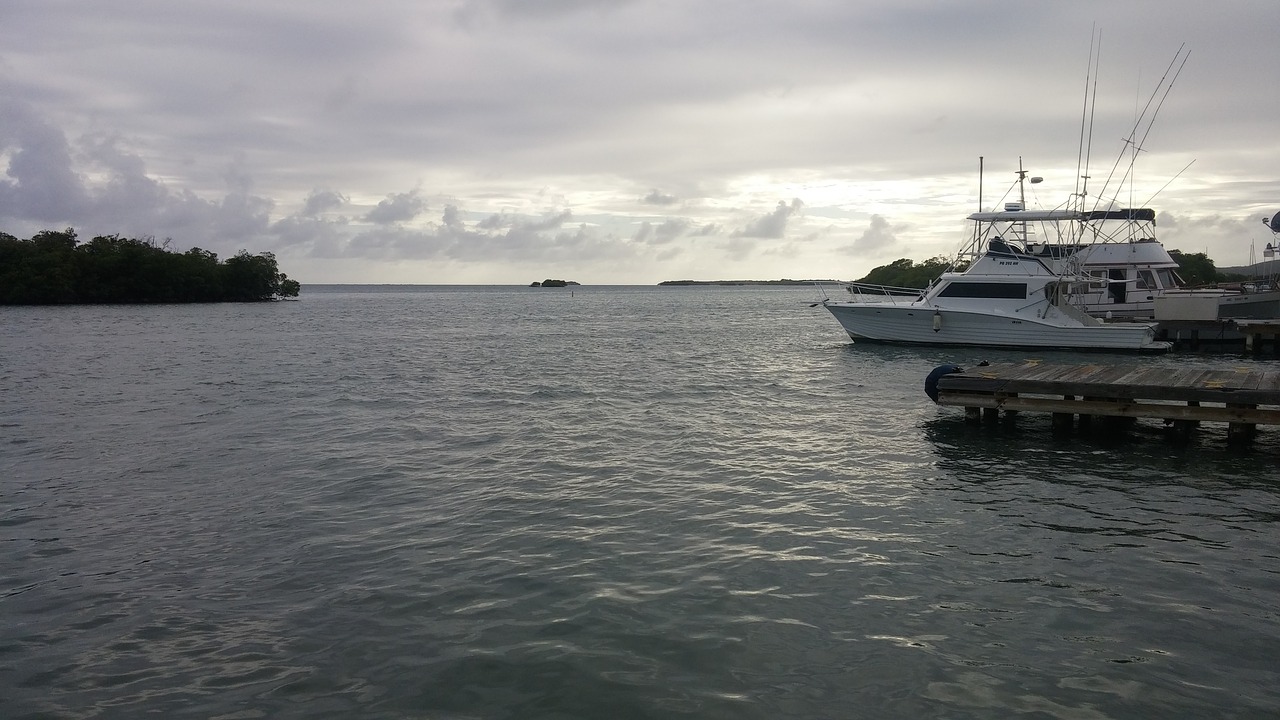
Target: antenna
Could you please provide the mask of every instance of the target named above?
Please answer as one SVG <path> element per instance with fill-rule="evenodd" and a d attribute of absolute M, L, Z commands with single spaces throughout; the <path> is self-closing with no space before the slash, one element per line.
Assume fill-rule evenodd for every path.
<path fill-rule="evenodd" d="M 1131 150 L 1131 158 L 1126 170 L 1118 182 L 1121 186 L 1128 180 L 1133 169 L 1138 153 L 1143 150 L 1143 146 L 1154 124 L 1157 115 L 1189 57 L 1189 52 L 1185 52 L 1184 43 L 1175 54 L 1138 117 L 1128 137 L 1123 139 L 1124 145 L 1119 153 L 1095 204 L 1096 208 L 1107 191 L 1126 152 Z M 1141 138 L 1136 137 L 1141 129 Z M 1169 77 L 1172 70 L 1173 76 Z"/>
<path fill-rule="evenodd" d="M 1194 159 L 1181 170 L 1171 178 L 1142 205 L 1147 206 L 1151 204 L 1157 196 L 1161 193 L 1175 180 L 1188 169 L 1196 160 Z"/>
<path fill-rule="evenodd" d="M 1082 115 L 1080 137 L 1080 146 L 1078 150 L 1076 189 L 1074 196 L 1079 197 L 1080 209 L 1084 208 L 1084 198 L 1087 194 L 1088 169 L 1091 152 L 1093 122 L 1096 105 L 1097 79 L 1097 70 L 1100 63 L 1101 41 L 1101 32 L 1094 23 L 1091 29 L 1091 40 L 1088 64 L 1086 74 L 1085 90 L 1082 106 Z M 1092 79 L 1092 97 L 1090 90 L 1090 79 Z"/>
<path fill-rule="evenodd" d="M 983 196 L 983 179 L 984 157 L 980 155 L 979 160 L 979 189 L 978 196 L 979 204 L 978 211 L 983 212 L 983 206 L 982 202 Z"/>

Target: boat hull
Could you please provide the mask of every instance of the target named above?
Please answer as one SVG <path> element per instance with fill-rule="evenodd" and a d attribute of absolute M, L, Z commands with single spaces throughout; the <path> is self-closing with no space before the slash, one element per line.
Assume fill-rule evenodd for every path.
<path fill-rule="evenodd" d="M 1272 318 L 1280 316 L 1280 291 L 1269 290 L 1247 293 L 1240 293 L 1223 296 L 1219 301 L 1218 308 L 1218 318 L 1247 318 L 1251 319 L 1266 318 Z"/>
<path fill-rule="evenodd" d="M 1037 318 L 960 310 L 937 310 L 927 306 L 837 302 L 830 302 L 825 305 L 852 339 L 878 342 L 941 345 L 1065 349 L 1087 349 L 1161 352 L 1170 349 L 1169 343 L 1155 342 L 1153 325 L 1143 323 L 1129 323 L 1085 325 L 1048 323 Z"/>

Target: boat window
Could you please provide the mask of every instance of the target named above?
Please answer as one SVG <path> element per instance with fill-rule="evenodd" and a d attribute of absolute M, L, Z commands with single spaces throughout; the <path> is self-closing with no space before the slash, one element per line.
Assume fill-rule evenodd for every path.
<path fill-rule="evenodd" d="M 1152 289 L 1157 287 L 1153 273 L 1149 270 L 1140 270 L 1137 285 L 1137 289 Z"/>
<path fill-rule="evenodd" d="M 1112 302 L 1117 303 L 1125 303 L 1127 295 L 1126 270 L 1119 268 L 1112 268 L 1108 270 L 1108 277 L 1112 281 L 1109 285 L 1108 294 Z"/>
<path fill-rule="evenodd" d="M 990 298 L 1009 298 L 1026 299 L 1027 283 L 968 282 L 952 282 L 938 294 L 942 297 Z"/>
<path fill-rule="evenodd" d="M 1107 269 L 1095 269 L 1089 271 L 1089 276 L 1094 278 L 1089 284 L 1090 288 L 1099 289 L 1104 288 L 1108 285 L 1106 281 L 1107 275 Z"/>
<path fill-rule="evenodd" d="M 1157 276 L 1160 282 L 1162 288 L 1168 289 L 1178 287 L 1180 284 L 1175 273 L 1170 269 L 1161 269 L 1157 271 Z"/>

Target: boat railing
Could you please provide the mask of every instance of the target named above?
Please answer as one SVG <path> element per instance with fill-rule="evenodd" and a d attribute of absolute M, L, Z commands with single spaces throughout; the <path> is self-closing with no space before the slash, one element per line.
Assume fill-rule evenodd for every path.
<path fill-rule="evenodd" d="M 853 302 L 885 302 L 909 304 L 922 298 L 925 293 L 925 289 L 889 286 L 855 282 L 845 285 Z"/>

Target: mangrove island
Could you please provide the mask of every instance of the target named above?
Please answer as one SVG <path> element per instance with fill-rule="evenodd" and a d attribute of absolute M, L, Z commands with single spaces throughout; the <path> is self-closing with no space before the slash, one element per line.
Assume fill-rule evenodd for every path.
<path fill-rule="evenodd" d="M 62 231 L 43 230 L 25 241 L 0 231 L 0 304 L 198 303 L 267 301 L 299 295 L 300 284 L 279 271 L 274 255 L 268 251 L 254 255 L 244 250 L 221 262 L 215 253 L 195 247 L 180 254 L 150 239 L 123 238 L 118 235 L 94 237 L 90 242 L 80 243 L 72 227 Z"/>

